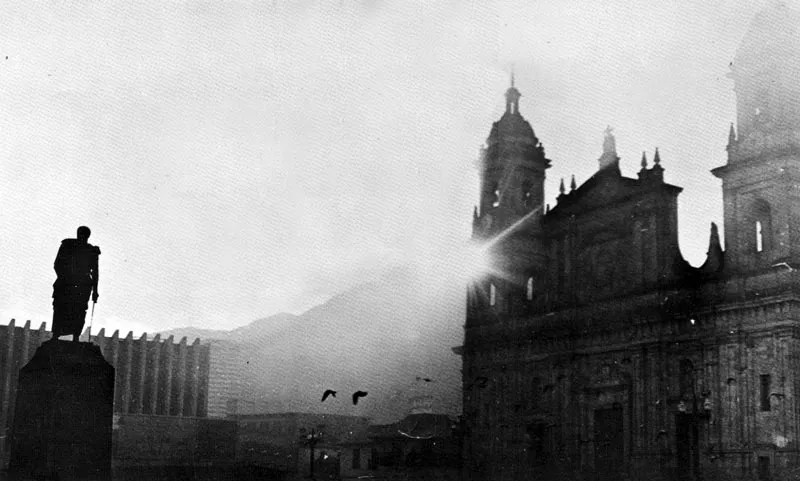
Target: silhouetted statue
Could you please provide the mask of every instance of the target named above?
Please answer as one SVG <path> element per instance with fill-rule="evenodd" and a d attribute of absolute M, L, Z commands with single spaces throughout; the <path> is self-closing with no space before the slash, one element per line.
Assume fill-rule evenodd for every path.
<path fill-rule="evenodd" d="M 609 125 L 605 130 L 604 134 L 603 153 L 612 153 L 616 154 L 616 149 L 615 138 L 613 134 L 613 130 Z"/>
<path fill-rule="evenodd" d="M 93 302 L 97 303 L 98 295 L 98 281 L 99 275 L 98 266 L 99 248 L 88 243 L 91 232 L 88 227 L 82 226 L 77 229 L 77 239 L 63 239 L 54 264 L 57 278 L 53 286 L 53 323 L 52 327 L 53 339 L 63 335 L 73 334 L 73 341 L 77 342 L 84 326 L 86 312 L 90 295 Z"/>

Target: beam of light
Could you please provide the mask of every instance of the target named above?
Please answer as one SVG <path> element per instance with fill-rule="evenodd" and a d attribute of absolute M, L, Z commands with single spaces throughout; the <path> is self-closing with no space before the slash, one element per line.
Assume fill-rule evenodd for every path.
<path fill-rule="evenodd" d="M 501 262 L 494 258 L 493 247 L 513 233 L 526 222 L 542 211 L 542 206 L 527 213 L 508 227 L 488 239 L 474 239 L 463 243 L 451 244 L 442 250 L 430 251 L 420 258 L 415 259 L 426 293 L 440 300 L 442 295 L 450 295 L 454 293 L 452 286 L 466 287 L 471 296 L 488 298 L 490 287 L 486 280 L 490 278 L 513 282 L 519 282 L 511 273 L 504 272 Z"/>
<path fill-rule="evenodd" d="M 511 280 L 510 274 L 502 271 L 494 261 L 491 250 L 497 243 L 506 238 L 533 216 L 540 212 L 543 207 L 538 207 L 525 215 L 508 227 L 487 240 L 479 241 L 471 241 L 457 254 L 458 258 L 447 263 L 456 265 L 462 276 L 462 281 L 469 282 L 471 286 L 475 286 L 482 279 L 487 276 L 498 277 L 507 280 Z"/>
<path fill-rule="evenodd" d="M 521 225 L 526 222 L 529 218 L 538 213 L 542 210 L 542 207 L 540 206 L 523 216 L 508 227 L 483 243 L 481 248 L 489 249 L 495 245 L 501 240 L 507 237 L 517 229 Z"/>

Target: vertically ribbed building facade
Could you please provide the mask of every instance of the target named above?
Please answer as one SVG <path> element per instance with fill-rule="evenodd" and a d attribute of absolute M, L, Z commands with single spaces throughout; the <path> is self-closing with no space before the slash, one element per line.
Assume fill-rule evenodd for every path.
<path fill-rule="evenodd" d="M 96 336 L 90 335 L 88 341 L 98 345 L 106 359 L 116 369 L 114 412 L 121 414 L 147 414 L 173 416 L 206 417 L 208 412 L 209 356 L 209 347 L 196 339 L 190 346 L 184 336 L 177 344 L 172 336 L 162 340 L 159 334 L 149 340 L 146 334 L 135 340 L 131 334 L 120 340 L 118 330 L 109 338 L 102 329 Z"/>
<path fill-rule="evenodd" d="M 136 414 L 185 417 L 207 417 L 209 413 L 209 391 L 211 346 L 196 340 L 190 345 L 185 337 L 175 344 L 173 336 L 163 340 L 157 335 L 149 340 L 146 334 L 135 340 L 131 333 L 120 339 L 118 330 L 110 337 L 105 337 L 105 331 L 101 330 L 96 336 L 85 333 L 81 340 L 91 342 L 99 346 L 105 358 L 115 369 L 115 389 L 114 414 Z M 8 326 L 0 326 L 0 430 L 0 453 L 4 465 L 8 458 L 9 437 L 12 424 L 19 370 L 30 361 L 38 347 L 52 336 L 43 323 L 38 330 L 31 329 L 30 320 L 20 327 L 13 320 Z"/>
<path fill-rule="evenodd" d="M 480 203 L 474 214 L 473 238 L 488 245 L 495 269 L 476 282 L 469 291 L 464 345 L 456 350 L 463 355 L 464 478 L 472 481 L 573 480 L 755 480 L 796 479 L 800 476 L 800 51 L 800 12 L 774 1 L 755 17 L 730 66 L 738 116 L 727 137 L 727 163 L 711 172 L 722 181 L 725 249 L 715 224 L 710 227 L 706 263 L 694 268 L 683 259 L 678 244 L 677 200 L 682 188 L 664 182 L 664 166 L 679 160 L 643 157 L 636 177 L 622 176 L 613 135 L 607 131 L 597 172 L 583 184 L 561 185 L 556 206 L 544 206 L 544 175 L 551 163 L 533 129 L 519 111 L 520 94 L 513 85 L 506 94 L 506 112 L 492 127 L 482 159 Z M 723 133 L 727 126 L 711 127 Z"/>

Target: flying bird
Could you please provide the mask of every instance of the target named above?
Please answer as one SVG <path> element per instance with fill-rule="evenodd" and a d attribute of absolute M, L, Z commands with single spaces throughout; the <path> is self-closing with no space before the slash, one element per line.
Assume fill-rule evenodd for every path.
<path fill-rule="evenodd" d="M 321 402 L 324 402 L 329 396 L 336 397 L 336 391 L 334 391 L 329 389 L 325 391 L 322 397 Z"/>
<path fill-rule="evenodd" d="M 356 391 L 352 396 L 352 400 L 354 405 L 357 405 L 359 398 L 367 396 L 368 393 L 363 391 Z"/>
<path fill-rule="evenodd" d="M 432 382 L 433 382 L 433 380 L 429 378 L 424 378 L 417 376 L 416 379 L 417 381 Z"/>

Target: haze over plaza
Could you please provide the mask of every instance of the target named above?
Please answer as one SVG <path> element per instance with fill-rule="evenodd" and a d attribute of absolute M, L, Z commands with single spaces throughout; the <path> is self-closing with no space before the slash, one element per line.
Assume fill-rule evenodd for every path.
<path fill-rule="evenodd" d="M 12 2 L 0 22 L 0 215 L 4 226 L 0 321 L 49 321 L 53 257 L 61 238 L 73 236 L 77 225 L 88 225 L 103 252 L 100 263 L 104 284 L 93 329 L 161 330 L 182 326 L 229 329 L 280 311 L 300 312 L 395 265 L 415 265 L 430 284 L 461 279 L 460 275 L 431 275 L 467 269 L 452 252 L 467 242 L 477 191 L 476 157 L 491 124 L 502 113 L 512 63 L 522 98 L 520 108 L 553 161 L 546 185 L 546 201 L 554 205 L 560 178 L 574 174 L 579 185 L 596 171 L 605 127 L 613 125 L 623 174 L 635 175 L 643 149 L 650 160 L 658 145 L 667 181 L 685 188 L 679 199 L 679 229 L 682 252 L 695 266 L 705 257 L 709 221 L 722 222 L 719 182 L 708 170 L 724 163 L 728 126 L 734 120 L 735 100 L 728 64 L 753 15 L 767 3 L 726 1 L 635 4 L 627 2 L 552 2 L 405 3 L 341 2 L 162 3 L 67 5 Z"/>

